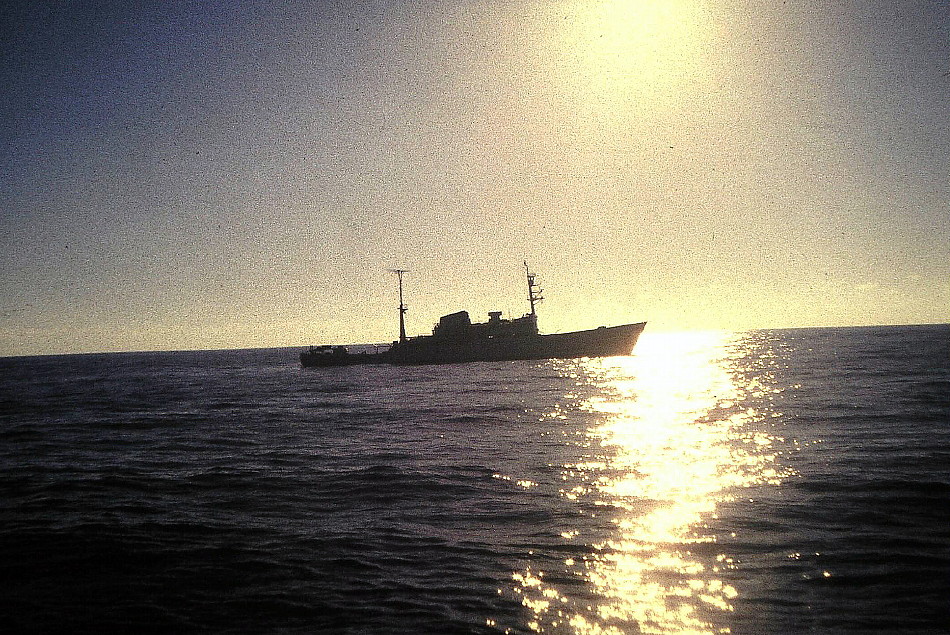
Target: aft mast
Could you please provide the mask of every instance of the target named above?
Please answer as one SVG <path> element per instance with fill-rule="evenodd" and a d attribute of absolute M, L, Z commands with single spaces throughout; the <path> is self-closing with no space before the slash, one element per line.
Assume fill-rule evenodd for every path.
<path fill-rule="evenodd" d="M 407 339 L 406 334 L 404 316 L 408 309 L 404 304 L 403 297 L 403 287 L 402 282 L 404 273 L 408 272 L 408 270 L 397 269 L 393 269 L 389 271 L 396 273 L 398 277 L 399 289 L 399 325 L 400 329 L 399 338 L 400 343 L 405 343 Z"/>

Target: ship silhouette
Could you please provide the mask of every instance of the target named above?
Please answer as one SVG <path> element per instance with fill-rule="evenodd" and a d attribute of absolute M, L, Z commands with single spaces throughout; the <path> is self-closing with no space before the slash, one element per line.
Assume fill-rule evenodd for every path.
<path fill-rule="evenodd" d="M 405 270 L 393 270 L 399 278 L 399 304 L 400 336 L 386 351 L 351 353 L 343 346 L 313 346 L 299 354 L 303 367 L 320 367 L 375 363 L 398 364 L 447 364 L 472 362 L 620 356 L 630 354 L 646 324 L 642 322 L 566 333 L 539 334 L 536 307 L 543 298 L 541 288 L 525 262 L 530 312 L 519 318 L 504 319 L 501 311 L 491 311 L 487 322 L 473 323 L 467 311 L 460 311 L 442 316 L 430 335 L 407 337 L 405 330 L 405 314 L 407 309 L 403 301 L 402 280 Z"/>

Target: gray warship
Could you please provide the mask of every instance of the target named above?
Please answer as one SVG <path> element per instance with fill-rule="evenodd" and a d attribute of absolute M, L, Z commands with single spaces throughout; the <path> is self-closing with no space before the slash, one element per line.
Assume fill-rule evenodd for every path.
<path fill-rule="evenodd" d="M 402 277 L 406 270 L 394 270 L 399 280 L 399 338 L 385 351 L 351 353 L 345 346 L 312 346 L 299 355 L 303 367 L 325 367 L 361 364 L 394 364 L 398 365 L 447 364 L 474 362 L 620 356 L 630 354 L 647 323 L 643 322 L 564 333 L 539 334 L 536 307 L 543 297 L 535 276 L 525 264 L 530 312 L 519 318 L 505 319 L 500 311 L 489 312 L 488 322 L 474 323 L 466 310 L 442 316 L 430 335 L 407 337 L 405 327 L 406 306 L 403 301 Z"/>

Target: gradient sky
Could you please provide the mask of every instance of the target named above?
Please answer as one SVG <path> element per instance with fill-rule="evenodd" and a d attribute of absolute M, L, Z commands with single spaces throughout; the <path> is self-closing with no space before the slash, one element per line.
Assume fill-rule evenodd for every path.
<path fill-rule="evenodd" d="M 399 332 L 394 267 L 406 268 L 407 331 L 424 334 L 442 314 L 465 308 L 480 320 L 489 309 L 519 315 L 527 309 L 522 260 L 527 259 L 546 290 L 538 321 L 544 333 L 647 320 L 654 331 L 948 322 L 950 314 L 950 3 L 934 0 L 483 1 L 247 2 L 23 2 L 0 8 L 0 145 L 0 355 L 94 351 L 244 347 L 391 341 Z"/>

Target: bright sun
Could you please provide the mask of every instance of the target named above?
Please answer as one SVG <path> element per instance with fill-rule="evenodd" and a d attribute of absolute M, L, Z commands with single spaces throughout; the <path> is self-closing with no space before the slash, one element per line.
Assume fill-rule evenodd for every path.
<path fill-rule="evenodd" d="M 621 102 L 636 102 L 664 97 L 681 90 L 703 78 L 704 49 L 709 31 L 709 17 L 703 2 L 682 0 L 568 0 L 558 6 L 569 32 L 564 32 L 566 51 L 576 65 L 573 75 L 607 107 L 616 107 Z"/>

